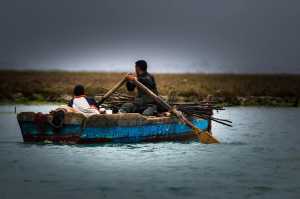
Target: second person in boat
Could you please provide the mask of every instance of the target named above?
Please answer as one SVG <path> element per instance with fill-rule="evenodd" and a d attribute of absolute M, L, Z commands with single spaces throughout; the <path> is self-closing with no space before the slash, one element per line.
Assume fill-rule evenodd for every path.
<path fill-rule="evenodd" d="M 70 102 L 69 101 L 68 106 L 72 108 L 77 112 L 84 114 L 86 116 L 90 116 L 96 114 L 100 114 L 100 113 L 96 106 L 97 105 L 95 100 L 92 98 L 88 98 L 85 94 L 84 87 L 81 85 L 76 85 L 74 88 L 74 96 Z"/>

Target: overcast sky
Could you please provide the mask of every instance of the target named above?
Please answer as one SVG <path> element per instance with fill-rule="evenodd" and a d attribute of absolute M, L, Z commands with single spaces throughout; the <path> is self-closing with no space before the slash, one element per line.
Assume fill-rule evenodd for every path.
<path fill-rule="evenodd" d="M 148 61 L 150 70 L 156 72 L 215 72 L 254 73 L 267 72 L 300 73 L 300 0 L 174 0 L 46 0 L 0 0 L 0 68 L 35 69 L 97 70 L 104 71 L 130 71 L 135 60 L 144 59 Z"/>

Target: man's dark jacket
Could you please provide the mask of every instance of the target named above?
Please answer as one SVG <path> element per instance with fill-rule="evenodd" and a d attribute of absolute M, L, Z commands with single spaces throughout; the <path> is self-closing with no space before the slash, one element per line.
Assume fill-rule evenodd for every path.
<path fill-rule="evenodd" d="M 137 77 L 139 82 L 140 82 L 156 94 L 158 94 L 158 93 L 155 80 L 153 76 L 147 72 L 145 72 Z M 135 100 L 135 103 L 141 105 L 141 106 L 145 106 L 149 104 L 155 104 L 155 103 L 151 97 L 143 91 L 141 89 L 137 88 L 138 89 L 137 94 L 137 96 Z M 129 91 L 133 91 L 135 88 L 136 87 L 132 82 L 128 81 L 126 85 L 128 90 Z"/>

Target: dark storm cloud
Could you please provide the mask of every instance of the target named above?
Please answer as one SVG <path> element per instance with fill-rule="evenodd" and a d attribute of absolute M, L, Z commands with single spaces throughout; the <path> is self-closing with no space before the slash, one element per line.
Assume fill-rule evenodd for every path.
<path fill-rule="evenodd" d="M 0 9 L 0 22 L 1 26 L 0 39 L 0 64 L 2 68 L 12 67 L 20 69 L 37 68 L 49 69 L 104 70 L 128 71 L 133 62 L 139 58 L 144 58 L 149 61 L 153 70 L 159 72 L 288 72 L 300 72 L 300 38 L 300 2 L 289 0 L 158 0 L 147 1 L 143 0 L 33 0 L 1 0 Z"/>

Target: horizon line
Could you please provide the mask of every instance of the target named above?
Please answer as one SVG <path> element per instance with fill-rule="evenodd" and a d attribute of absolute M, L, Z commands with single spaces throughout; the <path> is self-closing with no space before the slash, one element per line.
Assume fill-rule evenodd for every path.
<path fill-rule="evenodd" d="M 216 74 L 216 75 L 220 74 L 220 75 L 224 74 L 225 75 L 300 75 L 300 72 L 295 72 L 291 73 L 287 72 L 198 72 L 200 71 L 194 72 L 154 72 L 156 71 L 150 73 L 155 74 L 176 74 L 181 75 L 188 74 L 193 75 L 197 74 L 212 75 Z M 91 72 L 98 73 L 110 73 L 119 74 L 131 72 L 133 71 L 117 71 L 97 70 L 77 70 L 57 69 L 20 69 L 12 68 L 14 69 L 4 68 L 0 68 L 0 72 L 59 72 L 64 73 L 62 72 L 69 73 L 93 73 Z"/>

